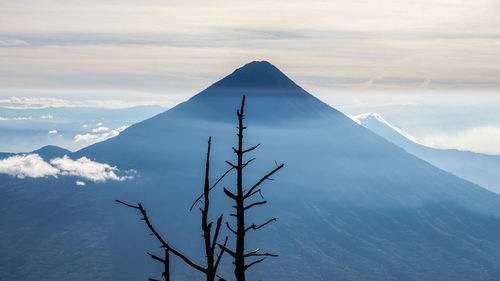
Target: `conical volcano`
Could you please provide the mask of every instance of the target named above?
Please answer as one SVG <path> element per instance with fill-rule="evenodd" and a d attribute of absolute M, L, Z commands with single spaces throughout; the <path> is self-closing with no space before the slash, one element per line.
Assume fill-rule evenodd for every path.
<path fill-rule="evenodd" d="M 202 260 L 198 215 L 187 211 L 194 199 L 199 195 L 203 182 L 203 169 L 207 138 L 212 135 L 212 169 L 214 178 L 226 170 L 225 160 L 233 160 L 235 156 L 231 148 L 235 142 L 236 110 L 244 94 L 247 100 L 245 145 L 263 144 L 250 157 L 256 157 L 245 173 L 244 185 L 248 187 L 277 161 L 285 163 L 285 168 L 263 187 L 263 195 L 269 203 L 265 208 L 255 211 L 248 220 L 257 223 L 271 215 L 279 218 L 277 223 L 264 228 L 260 234 L 249 234 L 249 247 L 261 247 L 280 256 L 247 273 L 250 279 L 260 280 L 493 280 L 500 275 L 500 197 L 478 186 L 449 174 L 410 154 L 354 122 L 343 114 L 312 96 L 267 62 L 252 62 L 240 68 L 187 101 L 161 114 L 132 126 L 115 138 L 88 147 L 76 153 L 72 157 L 84 156 L 138 172 L 134 179 L 116 183 L 97 184 L 87 187 L 84 194 L 90 198 L 80 205 L 79 196 L 72 196 L 46 215 L 61 213 L 76 219 L 99 212 L 98 220 L 85 220 L 86 224 L 68 234 L 83 235 L 90 241 L 106 239 L 112 242 L 98 248 L 109 255 L 102 256 L 100 251 L 81 249 L 87 255 L 70 260 L 46 259 L 55 263 L 59 261 L 66 268 L 85 268 L 85 272 L 106 271 L 107 280 L 134 280 L 151 276 L 157 269 L 144 252 L 157 246 L 152 239 L 148 239 L 143 224 L 135 222 L 132 213 L 112 205 L 113 199 L 143 203 L 158 222 L 160 231 L 175 245 L 197 260 Z M 195 280 L 203 277 L 174 261 L 173 280 Z M 229 222 L 231 209 L 221 190 L 215 190 L 213 203 Z M 220 274 L 231 277 L 231 263 L 225 260 Z M 54 192 L 67 189 L 58 188 L 63 179 L 45 184 Z M 221 185 L 233 189 L 235 176 L 228 176 Z M 51 244 L 56 249 L 70 246 L 74 241 L 68 238 L 63 244 Z M 22 270 L 13 271 L 10 276 L 22 277 Z M 59 280 L 57 276 L 47 273 L 50 280 Z M 87 257 L 95 257 L 104 269 Z M 58 227 L 58 236 L 67 229 Z M 52 236 L 41 241 L 46 243 Z"/>
<path fill-rule="evenodd" d="M 261 89 L 288 90 L 293 91 L 301 88 L 290 79 L 286 75 L 273 65 L 266 61 L 255 61 L 245 65 L 242 67 L 237 69 L 231 74 L 210 86 L 207 90 L 224 89 Z"/>

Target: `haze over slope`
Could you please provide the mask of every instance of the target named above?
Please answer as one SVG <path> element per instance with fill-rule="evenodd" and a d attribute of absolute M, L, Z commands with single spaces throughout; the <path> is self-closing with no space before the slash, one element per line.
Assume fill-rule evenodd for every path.
<path fill-rule="evenodd" d="M 478 184 L 496 193 L 500 193 L 500 155 L 489 155 L 467 151 L 463 151 L 452 149 L 437 149 L 421 145 L 407 138 L 399 131 L 393 127 L 378 114 L 373 113 L 371 114 L 363 114 L 353 117 L 357 120 L 364 126 L 381 136 L 420 158 L 424 159 L 434 165 L 465 179 Z"/>
<path fill-rule="evenodd" d="M 235 112 L 244 93 L 247 99 L 245 146 L 263 143 L 251 157 L 257 157 L 245 174 L 244 185 L 249 186 L 276 162 L 285 162 L 285 168 L 274 177 L 275 181 L 265 184 L 263 193 L 269 205 L 252 213 L 248 221 L 257 223 L 266 220 L 269 215 L 279 217 L 278 223 L 267 226 L 259 235 L 250 232 L 248 249 L 261 248 L 281 255 L 247 272 L 253 280 L 494 280 L 500 275 L 500 196 L 435 167 L 368 130 L 306 92 L 268 62 L 253 62 L 244 66 L 187 101 L 161 114 L 132 126 L 116 137 L 88 147 L 72 154 L 73 158 L 84 156 L 125 169 L 135 169 L 139 173 L 133 180 L 117 183 L 95 184 L 76 192 L 63 188 L 65 178 L 39 183 L 47 193 L 42 193 L 43 202 L 58 202 L 40 209 L 50 209 L 31 217 L 28 209 L 17 213 L 28 226 L 2 234 L 2 242 L 16 237 L 30 237 L 39 244 L 50 245 L 50 251 L 35 256 L 11 247 L 1 247 L 3 256 L 14 256 L 29 268 L 41 259 L 59 269 L 49 272 L 41 270 L 28 276 L 18 264 L 2 272 L 2 279 L 17 277 L 27 280 L 32 276 L 42 276 L 48 280 L 66 280 L 71 269 L 76 267 L 85 272 L 82 276 L 70 274 L 72 280 L 86 280 L 91 274 L 95 280 L 134 280 L 154 276 L 159 270 L 143 252 L 157 247 L 133 212 L 113 205 L 112 199 L 143 203 L 171 244 L 181 249 L 198 261 L 202 260 L 198 213 L 189 214 L 187 210 L 201 190 L 203 179 L 203 164 L 208 136 L 213 136 L 212 180 L 226 169 L 224 161 L 235 157 L 231 149 L 235 142 Z M 9 204 L 39 202 L 23 193 L 17 193 L 20 182 L 9 182 L 4 190 L 3 200 Z M 214 217 L 220 210 L 231 224 L 230 205 L 220 189 L 214 191 Z M 195 280 L 201 276 L 174 259 L 172 279 Z M 48 260 L 49 255 L 71 248 L 80 241 L 91 246 L 82 248 L 69 259 L 59 256 Z M 62 221 L 52 221 L 49 229 L 42 223 L 54 214 L 64 214 Z M 221 275 L 231 277 L 230 260 L 223 261 Z M 222 186 L 233 189 L 234 177 L 227 177 Z M 33 183 L 22 185 L 22 189 L 41 188 Z M 48 235 L 33 235 L 32 229 Z M 3 210 L 0 219 L 11 214 Z M 15 220 L 9 219 L 6 225 L 15 224 Z"/>

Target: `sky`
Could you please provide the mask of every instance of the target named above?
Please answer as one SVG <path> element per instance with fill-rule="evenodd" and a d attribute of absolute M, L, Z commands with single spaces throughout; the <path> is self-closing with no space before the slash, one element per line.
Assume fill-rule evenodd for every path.
<path fill-rule="evenodd" d="M 350 115 L 374 110 L 393 124 L 407 131 L 420 142 L 437 147 L 466 149 L 500 155 L 500 93 L 500 1 L 486 0 L 467 1 L 451 0 L 308 1 L 304 0 L 272 1 L 202 1 L 52 0 L 0 1 L 0 106 L 13 104 L 80 105 L 115 107 L 150 104 L 159 104 L 170 107 L 187 99 L 244 64 L 254 60 L 270 61 L 308 91 Z"/>

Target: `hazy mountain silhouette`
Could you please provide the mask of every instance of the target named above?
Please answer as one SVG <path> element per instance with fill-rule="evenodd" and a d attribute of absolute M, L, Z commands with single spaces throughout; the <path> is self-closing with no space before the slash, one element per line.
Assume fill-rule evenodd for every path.
<path fill-rule="evenodd" d="M 62 148 L 58 146 L 51 145 L 47 145 L 31 152 L 21 153 L 10 153 L 0 152 L 0 159 L 5 158 L 16 155 L 31 154 L 37 154 L 41 157 L 46 161 L 47 161 L 54 158 L 60 157 L 71 154 L 72 152 L 66 149 Z"/>
<path fill-rule="evenodd" d="M 196 260 L 201 260 L 198 214 L 186 211 L 201 191 L 207 138 L 212 135 L 212 169 L 214 178 L 226 169 L 225 161 L 235 157 L 231 149 L 235 141 L 235 111 L 244 93 L 247 98 L 245 145 L 262 144 L 253 156 L 258 157 L 248 169 L 244 184 L 249 185 L 278 161 L 286 164 L 271 186 L 265 184 L 263 194 L 269 203 L 264 210 L 256 210 L 249 219 L 257 222 L 271 214 L 279 218 L 277 223 L 266 228 L 257 236 L 249 235 L 249 249 L 255 244 L 281 256 L 247 273 L 253 280 L 494 280 L 500 276 L 500 196 L 433 166 L 365 128 L 306 92 L 268 62 L 251 62 L 187 101 L 161 114 L 132 126 L 116 137 L 73 153 L 72 158 L 84 156 L 125 169 L 135 169 L 139 174 L 131 181 L 89 184 L 84 188 L 71 188 L 74 178 L 31 181 L 6 180 L 0 197 L 4 206 L 0 219 L 5 225 L 1 234 L 0 278 L 32 280 L 134 280 L 146 278 L 159 270 L 144 252 L 157 247 L 153 238 L 148 239 L 143 224 L 133 219 L 135 212 L 114 206 L 113 199 L 143 203 L 165 237 Z M 172 260 L 172 278 L 176 280 L 197 280 L 201 276 L 176 260 Z M 224 212 L 229 221 L 230 204 L 219 189 L 213 192 L 213 213 Z M 221 266 L 220 275 L 231 276 L 230 261 L 226 259 Z M 229 176 L 220 186 L 232 187 L 234 178 Z M 10 243 L 21 236 L 24 243 Z"/>
<path fill-rule="evenodd" d="M 500 193 L 500 155 L 490 155 L 452 149 L 437 149 L 418 144 L 406 137 L 396 130 L 377 113 L 359 115 L 358 118 L 361 124 L 374 132 L 422 159 L 423 159 L 436 166 L 465 179 L 478 184 L 496 193 Z"/>

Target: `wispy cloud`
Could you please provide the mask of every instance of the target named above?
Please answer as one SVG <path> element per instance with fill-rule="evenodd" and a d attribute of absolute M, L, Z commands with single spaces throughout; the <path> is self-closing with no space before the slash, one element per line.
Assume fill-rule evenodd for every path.
<path fill-rule="evenodd" d="M 104 141 L 104 140 L 118 136 L 120 133 L 129 127 L 128 125 L 125 125 L 118 128 L 112 130 L 108 130 L 110 129 L 106 127 L 98 127 L 97 129 L 93 129 L 92 132 L 94 133 L 78 134 L 74 137 L 75 142 L 80 142 L 88 144 L 92 144 L 98 142 Z M 99 123 L 98 126 L 102 125 L 102 123 Z M 100 128 L 106 128 L 104 129 L 98 129 Z"/>
<path fill-rule="evenodd" d="M 23 40 L 13 39 L 8 39 L 4 40 L 0 40 L 0 47 L 5 47 L 22 46 L 28 46 L 29 44 L 29 43 Z"/>
<path fill-rule="evenodd" d="M 14 97 L 0 99 L 0 107 L 8 108 L 13 109 L 37 109 L 51 107 L 69 107 L 76 106 L 67 100 L 54 98 L 46 98 L 24 97 L 20 97 L 12 96 Z M 46 116 L 42 116 L 39 118 L 51 119 L 51 115 L 47 115 Z"/>
<path fill-rule="evenodd" d="M 51 130 L 47 133 L 50 134 L 56 134 L 59 132 L 56 130 Z"/>
<path fill-rule="evenodd" d="M 109 131 L 109 128 L 107 127 L 102 126 L 92 129 L 92 131 L 93 133 L 97 133 Z"/>

